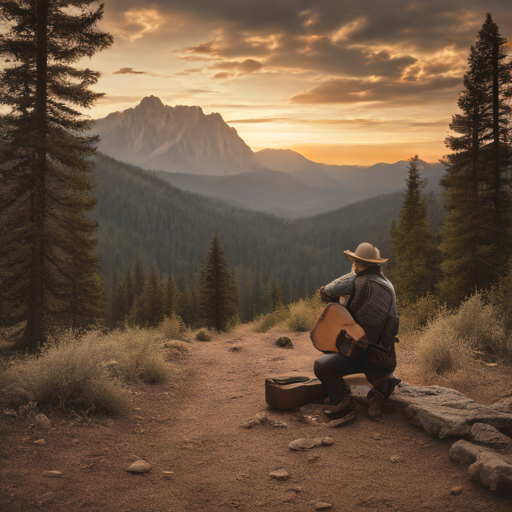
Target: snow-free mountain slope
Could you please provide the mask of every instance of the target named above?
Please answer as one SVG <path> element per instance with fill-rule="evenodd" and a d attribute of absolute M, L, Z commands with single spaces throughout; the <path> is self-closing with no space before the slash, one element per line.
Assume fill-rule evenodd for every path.
<path fill-rule="evenodd" d="M 262 167 L 247 144 L 239 137 L 235 129 L 226 124 L 219 113 L 205 115 L 199 106 L 166 106 L 158 97 L 150 96 L 144 98 L 136 107 L 120 112 L 111 113 L 106 117 L 95 122 L 93 132 L 100 134 L 99 150 L 112 157 L 148 169 L 207 175 L 227 175 L 253 171 Z"/>

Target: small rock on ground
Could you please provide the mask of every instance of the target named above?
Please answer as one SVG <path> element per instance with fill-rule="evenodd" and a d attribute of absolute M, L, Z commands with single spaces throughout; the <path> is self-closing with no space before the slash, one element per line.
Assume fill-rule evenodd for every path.
<path fill-rule="evenodd" d="M 34 444 L 39 445 L 41 446 L 46 444 L 46 443 L 45 439 L 39 439 L 34 441 Z"/>
<path fill-rule="evenodd" d="M 279 480 L 285 480 L 290 478 L 290 477 L 289 473 L 285 470 L 283 469 L 279 469 L 281 470 L 276 470 L 269 473 L 269 476 L 274 479 Z"/>
<path fill-rule="evenodd" d="M 296 451 L 303 451 L 308 450 L 315 447 L 322 446 L 329 446 L 333 444 L 334 440 L 329 437 L 324 437 L 320 438 L 303 438 L 292 441 L 289 445 L 289 449 Z"/>
<path fill-rule="evenodd" d="M 320 502 L 315 504 L 315 510 L 319 511 L 328 510 L 332 508 L 332 504 L 325 502 Z"/>
<path fill-rule="evenodd" d="M 234 346 L 227 351 L 232 352 L 237 352 L 243 350 L 243 347 L 238 346 Z"/>
<path fill-rule="evenodd" d="M 51 426 L 51 422 L 46 415 L 42 414 L 38 414 L 40 415 L 35 416 L 35 420 L 38 425 L 44 428 L 49 429 Z"/>
<path fill-rule="evenodd" d="M 128 472 L 139 474 L 145 473 L 149 472 L 152 468 L 151 464 L 146 461 L 142 459 L 139 459 L 131 464 L 127 469 Z"/>
<path fill-rule="evenodd" d="M 456 486 L 451 488 L 450 493 L 452 495 L 459 495 L 462 493 L 463 487 L 461 486 Z"/>
<path fill-rule="evenodd" d="M 275 343 L 276 346 L 283 348 L 294 348 L 293 344 L 290 338 L 285 336 L 284 337 L 280 337 Z"/>
<path fill-rule="evenodd" d="M 49 470 L 51 471 L 45 471 L 43 472 L 43 476 L 48 477 L 60 478 L 63 476 L 62 472 L 54 470 Z"/>

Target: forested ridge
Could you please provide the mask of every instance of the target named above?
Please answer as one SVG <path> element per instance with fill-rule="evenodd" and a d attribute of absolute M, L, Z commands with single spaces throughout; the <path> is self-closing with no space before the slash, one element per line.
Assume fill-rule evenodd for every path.
<path fill-rule="evenodd" d="M 235 272 L 241 293 L 241 310 L 253 286 L 264 285 L 274 278 L 279 282 L 286 302 L 296 299 L 314 291 L 321 285 L 349 270 L 349 264 L 342 251 L 354 248 L 363 241 L 369 241 L 386 253 L 389 247 L 388 234 L 392 220 L 398 213 L 401 203 L 401 192 L 389 194 L 362 201 L 329 213 L 294 221 L 289 221 L 270 215 L 234 207 L 216 200 L 182 191 L 139 168 L 97 153 L 95 157 L 96 193 L 98 200 L 94 215 L 99 224 L 98 234 L 101 274 L 110 293 L 115 273 L 119 276 L 140 261 L 147 272 L 152 268 L 161 273 L 174 273 L 180 287 L 194 283 L 212 237 L 216 232 L 224 247 L 229 263 Z"/>

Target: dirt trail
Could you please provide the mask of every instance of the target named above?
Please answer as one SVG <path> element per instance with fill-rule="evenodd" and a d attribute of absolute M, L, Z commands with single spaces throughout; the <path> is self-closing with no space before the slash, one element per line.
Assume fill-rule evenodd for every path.
<path fill-rule="evenodd" d="M 4 417 L 0 421 L 2 441 L 0 465 L 2 511 L 46 510 L 51 511 L 142 511 L 147 512 L 216 511 L 313 511 L 316 502 L 330 502 L 334 511 L 402 512 L 511 511 L 512 505 L 506 495 L 488 491 L 468 481 L 466 467 L 454 465 L 448 460 L 448 450 L 454 440 L 437 441 L 406 421 L 401 411 L 388 405 L 380 423 L 371 422 L 359 407 L 357 422 L 339 429 L 295 421 L 290 413 L 280 413 L 288 428 L 261 425 L 248 429 L 240 427 L 244 421 L 267 409 L 264 399 L 264 377 L 274 374 L 294 373 L 312 375 L 312 364 L 319 354 L 312 346 L 307 334 L 288 334 L 296 347 L 292 350 L 273 346 L 279 334 L 258 334 L 243 326 L 234 332 L 223 335 L 208 343 L 191 342 L 189 355 L 179 366 L 170 382 L 164 385 L 138 387 L 134 396 L 136 409 L 128 418 L 80 420 L 49 414 L 53 428 L 46 432 L 31 426 L 30 421 Z M 331 436 L 335 444 L 305 452 L 291 452 L 287 445 L 296 438 Z M 132 475 L 126 472 L 132 454 L 142 457 L 154 466 L 147 475 Z M 285 481 L 272 480 L 267 473 L 284 468 L 291 476 Z M 42 471 L 61 470 L 63 478 L 42 477 Z M 451 495 L 450 490 L 456 486 L 463 486 L 461 495 Z M 40 438 L 47 440 L 44 446 L 34 445 L 33 441 Z M 161 471 L 174 471 L 170 478 L 165 478 Z M 242 348 L 238 351 L 228 351 L 235 346 Z M 390 460 L 399 455 L 398 463 Z"/>

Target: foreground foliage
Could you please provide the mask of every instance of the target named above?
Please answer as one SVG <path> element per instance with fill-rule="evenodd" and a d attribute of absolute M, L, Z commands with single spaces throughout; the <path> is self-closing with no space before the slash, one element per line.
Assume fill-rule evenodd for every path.
<path fill-rule="evenodd" d="M 39 357 L 29 357 L 13 364 L 0 374 L 0 402 L 11 407 L 18 407 L 31 403 L 35 404 L 39 407 L 56 407 L 84 412 L 90 412 L 120 415 L 130 407 L 128 384 L 140 381 L 148 383 L 162 383 L 168 378 L 168 371 L 158 347 L 162 337 L 158 332 L 142 329 L 130 329 L 126 331 L 115 331 L 105 335 L 98 331 L 89 332 L 78 340 L 70 333 L 50 342 Z"/>

